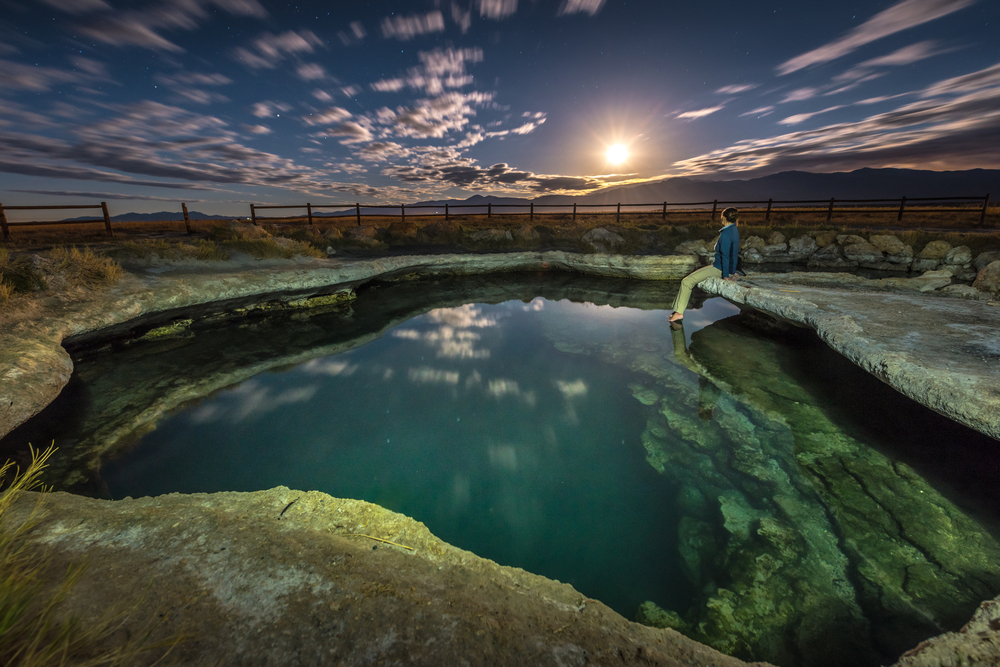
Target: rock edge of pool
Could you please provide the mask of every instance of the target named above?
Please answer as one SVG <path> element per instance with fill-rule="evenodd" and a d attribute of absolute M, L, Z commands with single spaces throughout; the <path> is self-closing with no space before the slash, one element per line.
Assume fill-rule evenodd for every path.
<path fill-rule="evenodd" d="M 380 661 L 413 664 L 570 664 L 619 661 L 629 664 L 744 664 L 673 632 L 637 625 L 563 584 L 488 561 L 435 539 L 421 523 L 371 504 L 279 488 L 253 493 L 179 494 L 134 500 L 100 501 L 67 494 L 28 495 L 16 508 L 22 515 L 39 499 L 46 512 L 34 535 L 55 554 L 55 566 L 83 559 L 90 564 L 67 608 L 86 615 L 153 583 L 140 611 L 165 614 L 162 631 L 184 629 L 196 636 L 171 656 L 189 664 L 373 664 Z M 440 255 L 354 260 L 233 261 L 149 272 L 134 266 L 118 285 L 78 303 L 48 299 L 0 334 L 0 437 L 54 401 L 72 374 L 72 363 L 62 341 L 119 327 L 141 318 L 206 304 L 285 295 L 289 301 L 318 293 L 352 289 L 370 280 L 409 276 L 556 270 L 649 280 L 679 280 L 697 265 L 694 256 L 627 256 L 557 252 L 528 252 L 487 255 Z M 701 287 L 730 301 L 815 330 L 828 345 L 910 398 L 996 439 L 1000 439 L 999 308 L 989 303 L 922 293 L 918 278 L 869 281 L 846 274 L 756 274 L 742 282 L 706 281 Z M 923 643 L 902 657 L 899 664 L 952 664 L 1000 660 L 1000 601 L 986 601 L 965 629 Z"/>

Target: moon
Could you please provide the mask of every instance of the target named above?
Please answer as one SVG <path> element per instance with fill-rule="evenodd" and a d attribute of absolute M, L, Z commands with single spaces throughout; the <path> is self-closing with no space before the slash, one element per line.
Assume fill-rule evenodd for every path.
<path fill-rule="evenodd" d="M 623 144 L 613 144 L 606 150 L 606 158 L 609 163 L 614 164 L 622 164 L 628 159 L 629 155 L 628 148 Z"/>

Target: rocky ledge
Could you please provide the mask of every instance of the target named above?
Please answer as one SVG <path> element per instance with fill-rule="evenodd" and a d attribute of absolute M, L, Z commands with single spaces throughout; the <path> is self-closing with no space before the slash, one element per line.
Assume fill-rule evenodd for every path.
<path fill-rule="evenodd" d="M 757 274 L 736 283 L 713 278 L 700 284 L 701 288 L 734 302 L 813 329 L 829 346 L 910 398 L 960 423 L 1000 440 L 1000 341 L 995 333 L 1000 329 L 1000 306 L 994 301 L 956 299 L 923 293 L 913 286 L 903 286 L 892 279 L 873 281 L 846 274 L 791 273 L 783 274 Z M 920 283 L 921 277 L 907 280 Z"/>
<path fill-rule="evenodd" d="M 369 503 L 280 488 L 255 493 L 179 494 L 133 500 L 100 501 L 67 494 L 26 494 L 15 506 L 12 521 L 23 521 L 40 501 L 42 516 L 33 532 L 38 548 L 48 550 L 51 577 L 64 576 L 70 563 L 86 563 L 86 569 L 64 605 L 63 612 L 93 619 L 108 609 L 131 609 L 123 629 L 134 636 L 142 633 L 152 618 L 156 639 L 187 635 L 170 655 L 170 664 L 255 665 L 567 665 L 600 664 L 726 667 L 746 665 L 668 629 L 657 629 L 629 622 L 598 601 L 587 598 L 568 585 L 485 560 L 440 541 L 419 522 Z"/>

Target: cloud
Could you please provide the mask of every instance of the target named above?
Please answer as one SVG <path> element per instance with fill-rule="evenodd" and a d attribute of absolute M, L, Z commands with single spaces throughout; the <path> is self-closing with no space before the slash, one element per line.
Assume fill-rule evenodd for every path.
<path fill-rule="evenodd" d="M 400 145 L 394 142 L 373 142 L 356 151 L 356 154 L 358 158 L 368 161 L 375 162 L 387 161 L 391 159 L 397 159 L 406 157 L 412 154 L 411 150 Z"/>
<path fill-rule="evenodd" d="M 786 94 L 784 98 L 779 102 L 780 104 L 798 101 L 802 101 L 810 99 L 816 96 L 820 92 L 820 88 L 807 87 L 798 89 Z"/>
<path fill-rule="evenodd" d="M 769 138 L 740 141 L 729 147 L 675 163 L 684 174 L 765 170 L 770 172 L 793 169 L 826 171 L 874 166 L 914 167 L 928 169 L 1000 168 L 1000 156 L 994 149 L 1000 139 L 1000 64 L 980 71 L 939 82 L 920 92 L 922 99 L 856 122 L 835 124 Z"/>
<path fill-rule="evenodd" d="M 370 128 L 360 122 L 351 121 L 347 121 L 325 129 L 315 136 L 340 137 L 342 143 L 347 145 L 352 144 L 370 141 L 374 138 Z"/>
<path fill-rule="evenodd" d="M 349 361 L 325 359 L 313 359 L 302 365 L 301 368 L 305 373 L 317 375 L 336 376 L 349 376 L 354 374 L 360 367 L 356 364 L 351 364 Z"/>
<path fill-rule="evenodd" d="M 260 118 L 277 116 L 281 112 L 286 112 L 291 110 L 291 106 L 282 102 L 262 101 L 254 104 L 251 111 L 253 115 Z"/>
<path fill-rule="evenodd" d="M 316 114 L 302 117 L 302 120 L 308 125 L 325 125 L 342 122 L 353 115 L 346 110 L 340 107 L 330 107 L 325 110 Z"/>
<path fill-rule="evenodd" d="M 466 73 L 466 63 L 475 63 L 483 61 L 483 52 L 479 47 L 458 49 L 448 47 L 417 53 L 421 63 L 420 67 L 410 68 L 405 75 L 378 81 L 371 84 L 372 88 L 379 92 L 396 92 L 408 86 L 412 89 L 423 91 L 431 95 L 439 95 L 447 88 L 460 88 L 472 83 L 474 78 Z"/>
<path fill-rule="evenodd" d="M 837 82 L 864 81 L 875 77 L 872 73 L 876 68 L 894 66 L 908 65 L 933 56 L 948 52 L 953 49 L 947 49 L 937 48 L 937 41 L 929 40 L 901 48 L 889 54 L 865 61 L 834 77 L 833 81 Z"/>
<path fill-rule="evenodd" d="M 468 123 L 470 117 L 475 115 L 475 107 L 491 101 L 494 96 L 490 93 L 474 93 L 466 94 L 451 92 L 434 98 L 417 100 L 412 106 L 398 108 L 391 120 L 391 132 L 397 136 L 419 139 L 441 138 L 450 133 L 462 130 Z"/>
<path fill-rule="evenodd" d="M 472 13 L 471 9 L 467 10 L 462 9 L 457 3 L 453 2 L 451 4 L 451 16 L 453 21 L 459 28 L 463 35 L 468 31 L 471 26 L 472 17 Z"/>
<path fill-rule="evenodd" d="M 412 368 L 408 369 L 408 379 L 412 382 L 423 384 L 442 384 L 457 385 L 461 375 L 455 371 L 447 371 L 424 366 L 426 367 Z"/>
<path fill-rule="evenodd" d="M 378 189 L 363 184 L 337 182 L 330 179 L 327 172 L 300 165 L 291 160 L 243 145 L 236 140 L 241 136 L 220 119 L 151 101 L 131 105 L 106 107 L 108 115 L 98 122 L 70 127 L 67 131 L 75 138 L 70 141 L 24 133 L 0 133 L 0 171 L 29 175 L 82 179 L 177 188 L 204 189 L 204 184 L 218 183 L 274 186 L 302 192 L 344 192 L 364 196 L 378 196 L 382 194 Z M 123 173 L 170 180 L 164 182 L 136 179 Z"/>
<path fill-rule="evenodd" d="M 719 105 L 713 107 L 690 111 L 677 114 L 676 118 L 683 119 L 697 119 L 717 112 L 724 108 L 724 105 Z"/>
<path fill-rule="evenodd" d="M 387 17 L 382 20 L 381 29 L 384 38 L 395 38 L 403 41 L 407 41 L 421 35 L 444 31 L 445 27 L 443 14 L 438 10 L 434 10 L 424 15 L 418 15 Z"/>
<path fill-rule="evenodd" d="M 839 39 L 782 63 L 777 69 L 778 75 L 785 75 L 809 67 L 832 61 L 850 53 L 863 46 L 882 38 L 944 16 L 974 4 L 977 0 L 904 0 L 877 14 Z"/>
<path fill-rule="evenodd" d="M 314 63 L 304 63 L 297 66 L 296 73 L 301 80 L 309 81 L 327 78 L 325 70 L 321 65 Z"/>
<path fill-rule="evenodd" d="M 265 126 L 261 125 L 243 125 L 244 129 L 254 134 L 262 135 L 263 134 L 269 134 L 273 131 L 271 129 Z"/>
<path fill-rule="evenodd" d="M 499 20 L 516 13 L 517 9 L 518 0 L 475 0 L 479 9 L 480 15 L 488 19 Z"/>
<path fill-rule="evenodd" d="M 121 200 L 154 201 L 180 203 L 181 199 L 174 197 L 162 197 L 150 195 L 130 194 L 88 191 L 57 191 L 22 189 L 12 189 L 8 192 L 15 192 L 48 196 L 57 196 L 91 200 Z M 194 199 L 186 197 L 182 200 L 187 203 L 197 203 L 207 201 L 202 199 Z"/>
<path fill-rule="evenodd" d="M 183 52 L 183 49 L 160 35 L 158 31 L 177 29 L 190 31 L 196 29 L 201 21 L 209 19 L 214 9 L 218 8 L 237 16 L 250 16 L 263 17 L 268 14 L 261 4 L 255 0 L 173 0 L 153 3 L 140 10 L 118 11 L 106 5 L 106 10 L 96 14 L 88 10 L 88 18 L 77 27 L 80 33 L 98 41 L 115 46 L 138 46 L 172 52 Z M 94 0 L 45 0 L 51 4 L 93 6 Z"/>
<path fill-rule="evenodd" d="M 563 0 L 557 15 L 560 16 L 583 12 L 593 16 L 601 10 L 605 0 Z"/>
<path fill-rule="evenodd" d="M 17 89 L 39 92 L 49 91 L 55 85 L 70 83 L 79 83 L 85 81 L 93 81 L 94 77 L 67 70 L 48 67 L 25 65 L 11 61 L 0 59 L 0 88 Z"/>
<path fill-rule="evenodd" d="M 714 91 L 718 94 L 727 94 L 731 95 L 749 91 L 755 88 L 757 84 L 735 84 L 722 87 Z"/>
<path fill-rule="evenodd" d="M 278 35 L 268 32 L 255 39 L 251 44 L 250 48 L 240 47 L 233 52 L 234 57 L 252 70 L 259 69 L 273 69 L 288 56 L 296 57 L 305 54 L 313 53 L 316 47 L 323 47 L 323 42 L 309 29 L 299 31 L 287 31 Z"/>
<path fill-rule="evenodd" d="M 112 8 L 108 3 L 103 0 L 40 0 L 50 6 L 65 12 L 73 14 L 78 14 L 96 11 L 112 10 Z"/>
<path fill-rule="evenodd" d="M 349 25 L 350 32 L 340 31 L 337 34 L 343 45 L 348 46 L 361 42 L 367 35 L 362 23 L 358 21 L 352 21 Z"/>
<path fill-rule="evenodd" d="M 774 112 L 775 106 L 763 106 L 744 113 L 739 115 L 742 117 L 746 116 L 755 115 L 759 117 L 765 116 L 770 114 Z"/>
<path fill-rule="evenodd" d="M 804 113 L 790 116 L 778 122 L 781 124 L 788 125 L 801 123 L 812 118 L 812 117 L 840 109 L 845 107 L 845 105 L 836 105 L 817 111 L 808 113 Z"/>

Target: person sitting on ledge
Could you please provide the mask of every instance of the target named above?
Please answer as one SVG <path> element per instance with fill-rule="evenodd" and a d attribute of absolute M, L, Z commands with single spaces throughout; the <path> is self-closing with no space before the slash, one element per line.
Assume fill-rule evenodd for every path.
<path fill-rule="evenodd" d="M 726 280 L 735 281 L 737 276 L 738 254 L 740 246 L 738 228 L 738 209 L 730 207 L 722 211 L 721 218 L 726 224 L 722 229 L 715 247 L 715 258 L 713 264 L 696 270 L 683 279 L 679 290 L 672 307 L 674 311 L 668 320 L 674 322 L 682 319 L 693 288 L 702 281 L 714 277 L 720 277 Z"/>

